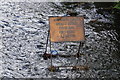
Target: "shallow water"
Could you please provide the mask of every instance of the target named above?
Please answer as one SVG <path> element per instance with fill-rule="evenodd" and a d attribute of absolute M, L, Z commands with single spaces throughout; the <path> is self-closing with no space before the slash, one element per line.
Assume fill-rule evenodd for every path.
<path fill-rule="evenodd" d="M 120 59 L 119 61 L 120 56 L 119 51 L 120 53 L 120 28 L 119 21 L 120 23 L 119 15 L 118 11 L 110 9 L 110 10 L 105 9 L 103 6 L 97 6 L 97 4 L 89 3 L 27 3 L 23 2 L 19 3 L 15 3 L 11 2 L 13 3 L 1 3 L 0 6 L 0 26 L 2 29 L 2 47 L 0 52 L 1 54 L 0 58 L 1 62 L 0 61 L 0 66 L 2 66 L 0 72 L 0 77 L 4 77 L 27 78 L 97 78 L 106 78 L 115 77 L 115 78 L 119 77 L 120 73 L 120 69 L 119 64 L 120 66 Z M 90 67 L 88 71 L 77 71 L 65 70 L 61 70 L 58 72 L 50 72 L 46 69 L 50 64 L 50 60 L 44 60 L 40 55 L 44 53 L 45 49 L 46 40 L 47 36 L 47 32 L 49 28 L 49 16 L 84 16 L 85 18 L 85 34 L 86 40 L 80 50 L 81 53 L 85 54 L 85 56 L 80 57 L 78 64 L 79 65 L 86 65 Z M 68 42 L 66 43 L 52 43 L 52 50 L 58 50 L 59 54 L 73 54 L 77 52 L 78 47 L 79 43 Z M 53 59 L 54 65 L 74 65 L 77 59 L 73 58 L 67 58 L 69 59 L 61 58 L 55 58 L 57 59 Z M 48 48 L 48 53 L 49 51 L 49 46 Z M 67 12 L 71 11 L 71 13 Z M 97 21 L 92 21 L 95 20 Z"/>

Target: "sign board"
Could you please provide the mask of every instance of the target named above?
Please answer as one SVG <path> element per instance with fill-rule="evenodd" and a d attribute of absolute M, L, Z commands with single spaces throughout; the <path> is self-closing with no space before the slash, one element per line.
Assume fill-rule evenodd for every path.
<path fill-rule="evenodd" d="M 51 17 L 49 18 L 50 26 L 50 38 L 51 42 L 57 42 L 72 41 L 81 41 L 85 40 L 84 25 L 84 18 L 82 17 L 73 17 L 70 16 L 66 17 Z"/>

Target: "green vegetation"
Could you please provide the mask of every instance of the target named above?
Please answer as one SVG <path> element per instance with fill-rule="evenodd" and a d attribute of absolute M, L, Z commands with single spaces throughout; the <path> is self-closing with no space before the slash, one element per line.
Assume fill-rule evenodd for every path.
<path fill-rule="evenodd" d="M 114 7 L 114 8 L 119 9 L 120 9 L 120 2 L 118 2 Z"/>

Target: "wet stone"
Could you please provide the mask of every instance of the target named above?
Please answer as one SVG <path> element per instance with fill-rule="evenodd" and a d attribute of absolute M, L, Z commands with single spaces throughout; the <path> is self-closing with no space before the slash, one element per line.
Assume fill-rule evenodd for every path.
<path fill-rule="evenodd" d="M 37 48 L 40 49 L 44 47 L 45 46 L 39 45 L 37 45 Z"/>
<path fill-rule="evenodd" d="M 19 46 L 20 47 L 22 47 L 21 43 Z"/>
<path fill-rule="evenodd" d="M 30 65 L 28 64 L 25 65 L 21 68 L 25 69 L 29 69 Z"/>
<path fill-rule="evenodd" d="M 33 69 L 36 71 L 38 71 L 38 68 L 36 67 Z"/>
<path fill-rule="evenodd" d="M 40 20 L 37 22 L 40 23 L 44 24 L 46 23 Z"/>
<path fill-rule="evenodd" d="M 59 49 L 59 51 L 66 51 L 66 49 Z"/>

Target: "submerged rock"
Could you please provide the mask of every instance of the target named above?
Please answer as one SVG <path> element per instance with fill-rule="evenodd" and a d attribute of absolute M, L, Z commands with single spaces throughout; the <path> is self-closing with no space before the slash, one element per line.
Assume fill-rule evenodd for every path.
<path fill-rule="evenodd" d="M 42 48 L 45 46 L 41 45 L 37 45 L 37 48 L 41 49 Z"/>

